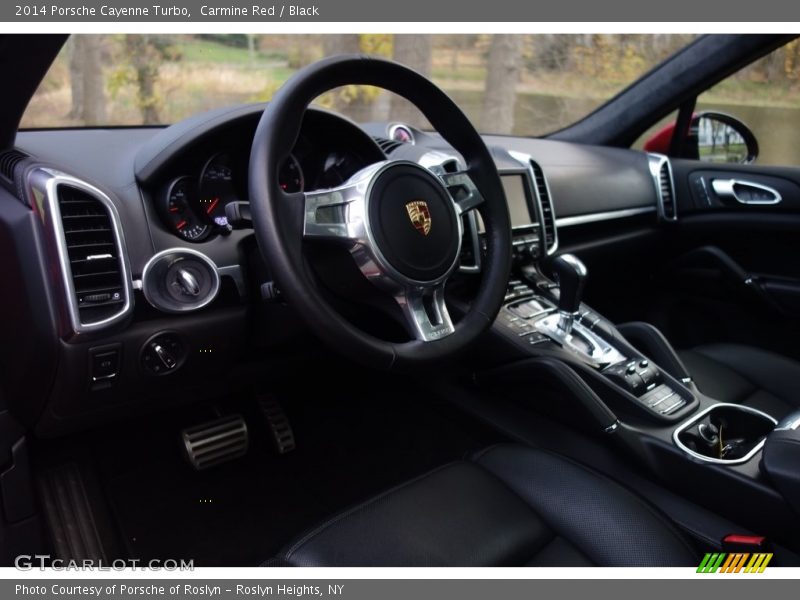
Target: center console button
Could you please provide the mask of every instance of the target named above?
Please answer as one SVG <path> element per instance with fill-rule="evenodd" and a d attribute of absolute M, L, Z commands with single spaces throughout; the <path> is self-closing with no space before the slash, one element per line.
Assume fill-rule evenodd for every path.
<path fill-rule="evenodd" d="M 514 323 L 515 330 L 519 332 L 518 335 L 522 336 L 535 330 L 534 326 L 530 323 L 524 322 Z"/>
<path fill-rule="evenodd" d="M 657 374 L 655 370 L 651 368 L 647 368 L 642 370 L 638 373 L 641 378 L 646 386 L 649 386 L 657 380 Z"/>
<path fill-rule="evenodd" d="M 633 394 L 638 396 L 643 392 L 646 387 L 643 380 L 638 374 L 634 372 L 633 374 L 626 374 L 624 378 L 627 385 L 629 389 Z"/>
<path fill-rule="evenodd" d="M 528 344 L 533 345 L 544 343 L 550 340 L 546 335 L 538 332 L 533 333 L 528 335 L 523 339 L 527 340 Z"/>

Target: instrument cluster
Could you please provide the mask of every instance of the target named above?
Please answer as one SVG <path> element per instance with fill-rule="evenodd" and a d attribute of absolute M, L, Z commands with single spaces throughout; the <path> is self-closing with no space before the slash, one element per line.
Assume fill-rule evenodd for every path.
<path fill-rule="evenodd" d="M 251 134 L 237 131 L 235 135 L 217 137 L 210 143 L 188 150 L 157 193 L 155 200 L 163 222 L 170 232 L 188 242 L 199 243 L 230 232 L 231 227 L 226 216 L 226 207 L 232 202 L 248 202 L 248 176 Z M 291 193 L 331 188 L 341 184 L 362 168 L 384 158 L 382 153 L 365 133 L 351 124 L 325 113 L 310 113 L 292 152 L 283 162 L 279 171 L 279 183 L 286 192 Z M 231 144 L 230 139 L 241 140 L 241 143 Z"/>

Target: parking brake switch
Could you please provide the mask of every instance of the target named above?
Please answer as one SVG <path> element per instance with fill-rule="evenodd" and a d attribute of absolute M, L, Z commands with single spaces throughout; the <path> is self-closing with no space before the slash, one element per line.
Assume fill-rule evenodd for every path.
<path fill-rule="evenodd" d="M 114 344 L 105 346 L 89 349 L 89 368 L 90 382 L 92 389 L 101 389 L 111 386 L 118 376 L 121 368 L 121 344 Z"/>

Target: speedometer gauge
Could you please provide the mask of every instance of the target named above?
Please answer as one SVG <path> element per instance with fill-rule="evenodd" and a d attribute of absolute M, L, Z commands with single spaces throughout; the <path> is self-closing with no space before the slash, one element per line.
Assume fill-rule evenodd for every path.
<path fill-rule="evenodd" d="M 165 200 L 164 212 L 168 224 L 173 232 L 184 239 L 194 242 L 198 242 L 204 239 L 210 233 L 210 227 L 197 216 L 191 206 L 192 180 L 188 177 L 181 177 L 174 180 L 169 186 Z"/>

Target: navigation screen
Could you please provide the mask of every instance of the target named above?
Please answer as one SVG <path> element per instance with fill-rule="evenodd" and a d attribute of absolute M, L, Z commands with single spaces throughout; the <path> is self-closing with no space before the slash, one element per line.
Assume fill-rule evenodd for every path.
<path fill-rule="evenodd" d="M 511 222 L 513 228 L 521 227 L 531 225 L 533 222 L 531 217 L 528 199 L 527 186 L 527 181 L 522 174 L 506 174 L 500 176 L 504 189 L 508 206 Z M 479 213 L 476 212 L 477 222 L 479 232 L 484 232 L 485 228 Z"/>
<path fill-rule="evenodd" d="M 506 197 L 511 220 L 512 227 L 518 227 L 532 224 L 526 190 L 526 181 L 523 175 L 517 174 L 512 175 L 502 175 L 501 177 Z"/>

